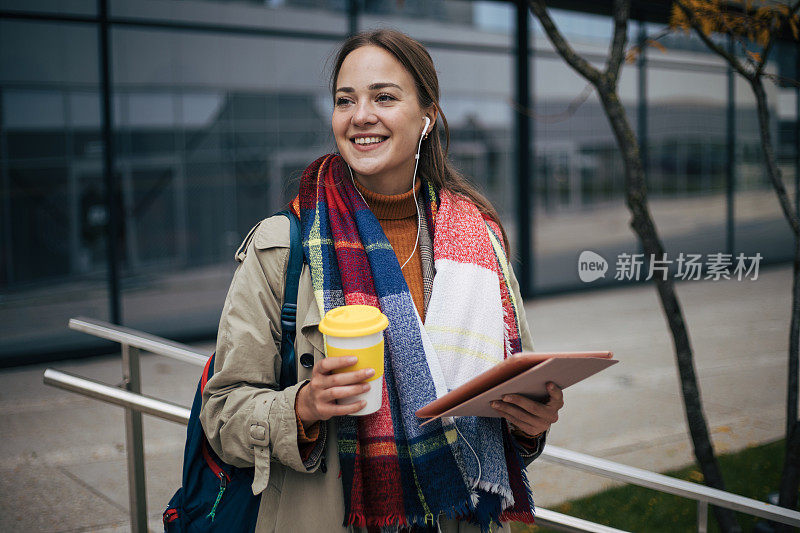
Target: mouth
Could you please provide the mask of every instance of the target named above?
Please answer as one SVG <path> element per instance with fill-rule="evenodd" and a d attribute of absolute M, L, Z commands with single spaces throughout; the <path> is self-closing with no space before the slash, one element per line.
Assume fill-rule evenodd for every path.
<path fill-rule="evenodd" d="M 363 148 L 367 148 L 376 147 L 382 144 L 389 137 L 378 135 L 372 136 L 365 136 L 353 137 L 349 140 L 358 147 Z"/>

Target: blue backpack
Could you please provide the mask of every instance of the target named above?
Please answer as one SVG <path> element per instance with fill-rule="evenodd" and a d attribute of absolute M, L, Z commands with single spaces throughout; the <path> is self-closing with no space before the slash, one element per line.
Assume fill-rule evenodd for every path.
<path fill-rule="evenodd" d="M 164 529 L 166 533 L 237 532 L 252 532 L 255 528 L 261 495 L 253 496 L 251 488 L 255 469 L 234 467 L 223 462 L 210 447 L 199 420 L 203 389 L 213 374 L 215 355 L 211 355 L 205 366 L 194 397 L 188 426 L 184 455 L 182 485 L 170 500 L 163 514 Z M 294 346 L 296 325 L 297 292 L 303 261 L 299 220 L 291 211 L 280 211 L 290 222 L 290 249 L 281 319 L 282 335 L 280 389 L 297 383 Z"/>

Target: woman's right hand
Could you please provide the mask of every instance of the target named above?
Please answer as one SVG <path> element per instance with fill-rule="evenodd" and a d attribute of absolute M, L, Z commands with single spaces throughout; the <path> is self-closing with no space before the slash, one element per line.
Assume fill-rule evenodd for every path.
<path fill-rule="evenodd" d="M 369 390 L 370 384 L 361 382 L 374 375 L 375 369 L 367 368 L 355 371 L 332 374 L 333 370 L 349 367 L 357 363 L 359 358 L 352 356 L 324 358 L 316 363 L 313 368 L 311 380 L 298 391 L 296 402 L 296 412 L 304 426 L 309 426 L 319 420 L 327 420 L 335 416 L 349 415 L 358 411 L 366 406 L 366 401 L 362 400 L 351 404 L 337 404 L 336 400 L 360 394 Z"/>

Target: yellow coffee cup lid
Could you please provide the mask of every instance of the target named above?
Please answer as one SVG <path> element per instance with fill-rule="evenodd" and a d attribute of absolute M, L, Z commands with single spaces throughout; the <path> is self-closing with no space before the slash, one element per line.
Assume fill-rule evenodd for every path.
<path fill-rule="evenodd" d="M 339 337 L 356 337 L 368 335 L 383 331 L 388 325 L 388 318 L 376 307 L 364 305 L 345 305 L 331 310 L 326 313 L 319 325 L 319 330 L 324 334 Z"/>

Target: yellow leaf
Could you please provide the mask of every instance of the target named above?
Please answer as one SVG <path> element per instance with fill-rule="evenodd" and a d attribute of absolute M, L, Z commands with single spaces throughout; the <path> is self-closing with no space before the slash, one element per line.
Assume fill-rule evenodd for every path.
<path fill-rule="evenodd" d="M 758 8 L 755 13 L 755 18 L 769 18 L 771 15 L 771 10 L 768 6 L 765 6 Z"/>
<path fill-rule="evenodd" d="M 703 33 L 708 36 L 710 35 L 713 29 L 713 25 L 711 21 L 707 18 L 702 18 L 700 21 L 700 28 Z"/>
<path fill-rule="evenodd" d="M 666 47 L 664 47 L 664 45 L 657 41 L 652 39 L 647 39 L 646 43 L 654 47 L 663 53 L 667 53 Z"/>
<path fill-rule="evenodd" d="M 760 54 L 747 50 L 746 52 L 749 57 L 751 57 L 752 60 L 756 62 L 760 62 L 761 58 Z"/>
<path fill-rule="evenodd" d="M 758 34 L 757 43 L 761 45 L 762 46 L 766 46 L 768 42 L 770 37 L 770 33 L 768 29 L 764 28 L 760 30 Z"/>
<path fill-rule="evenodd" d="M 688 477 L 693 481 L 699 482 L 703 482 L 704 477 L 702 473 L 696 470 L 693 470 L 689 472 Z"/>
<path fill-rule="evenodd" d="M 793 36 L 795 40 L 800 40 L 800 38 L 798 30 L 798 26 L 794 19 L 790 19 L 790 26 Z"/>
<path fill-rule="evenodd" d="M 681 8 L 677 4 L 673 4 L 670 22 L 670 26 L 674 28 L 681 29 L 688 29 L 689 25 L 688 19 Z"/>

